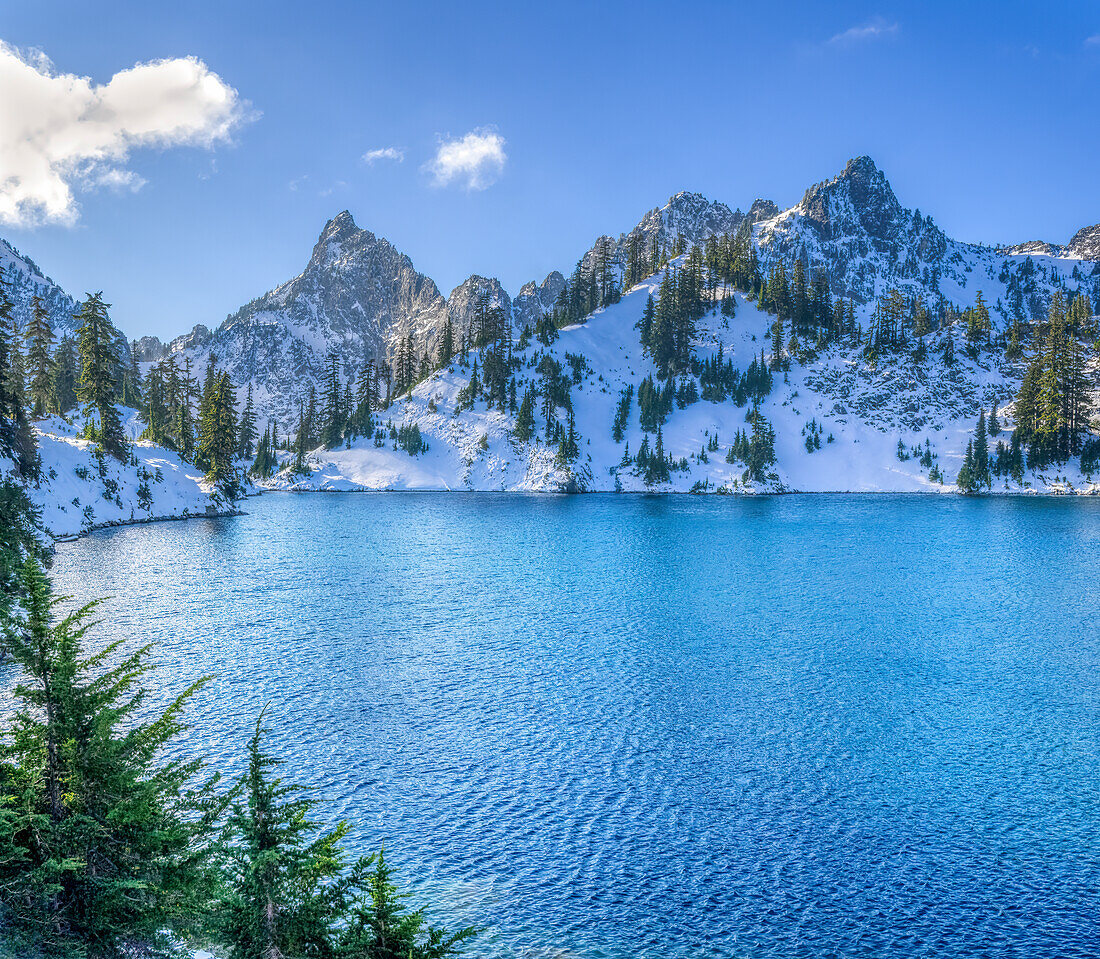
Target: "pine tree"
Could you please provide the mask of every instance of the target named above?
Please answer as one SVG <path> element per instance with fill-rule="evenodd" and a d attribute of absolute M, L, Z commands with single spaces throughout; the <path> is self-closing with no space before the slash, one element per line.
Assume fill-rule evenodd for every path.
<path fill-rule="evenodd" d="M 965 454 L 964 460 L 956 479 L 956 484 L 960 492 L 967 493 L 975 492 L 978 488 L 978 483 L 974 467 L 974 441 L 970 440 Z"/>
<path fill-rule="evenodd" d="M 230 843 L 226 890 L 212 912 L 220 940 L 230 947 L 232 959 L 274 959 L 309 955 L 328 956 L 340 913 L 344 886 L 338 881 L 345 864 L 339 844 L 348 831 L 343 821 L 333 831 L 321 833 L 316 823 L 307 817 L 316 803 L 303 797 L 299 788 L 269 774 L 283 762 L 262 751 L 263 713 L 248 746 L 248 769 L 238 782 L 238 798 L 232 806 L 227 825 Z"/>
<path fill-rule="evenodd" d="M 32 479 L 38 476 L 39 466 L 35 440 L 30 425 L 24 394 L 23 364 L 14 312 L 14 305 L 8 293 L 8 287 L 0 271 L 0 455 L 13 459 L 18 475 Z"/>
<path fill-rule="evenodd" d="M 53 381 L 54 364 L 51 352 L 54 338 L 47 311 L 40 297 L 36 295 L 32 298 L 31 320 L 24 334 L 27 345 L 27 365 L 29 376 L 28 398 L 34 418 L 40 418 L 45 416 L 50 406 Z"/>
<path fill-rule="evenodd" d="M 989 487 L 991 483 L 986 423 L 984 409 L 980 414 L 973 443 L 973 476 L 978 487 L 984 486 Z"/>
<path fill-rule="evenodd" d="M 427 925 L 423 910 L 409 911 L 406 905 L 408 894 L 400 893 L 392 880 L 392 871 L 387 864 L 383 848 L 374 859 L 364 861 L 353 871 L 348 884 L 353 892 L 347 922 L 338 940 L 335 952 L 337 959 L 445 959 L 459 954 L 462 943 L 475 936 L 478 930 L 470 926 L 452 935 L 444 930 Z M 361 889 L 365 894 L 354 895 Z"/>
<path fill-rule="evenodd" d="M 231 502 L 240 495 L 240 485 L 234 461 L 238 448 L 238 442 L 236 434 L 235 395 L 228 373 L 216 373 L 209 378 L 201 409 L 199 444 L 195 463 L 205 470 L 205 479 L 216 487 L 219 493 Z"/>
<path fill-rule="evenodd" d="M 97 605 L 93 601 L 58 621 L 48 583 L 37 561 L 27 558 L 22 573 L 27 615 L 8 633 L 7 650 L 23 672 L 14 692 L 18 708 L 0 757 L 0 921 L 7 943 L 30 954 L 103 959 L 126 954 L 137 943 L 158 944 L 166 928 L 181 934 L 196 926 L 215 886 L 210 836 L 224 803 L 213 795 L 216 780 L 196 781 L 203 763 L 161 759 L 164 747 L 182 731 L 181 710 L 203 680 L 186 689 L 160 716 L 145 722 L 137 717 L 144 698 L 137 684 L 148 669 L 148 645 L 125 653 L 120 640 L 89 656 L 81 647 Z"/>
<path fill-rule="evenodd" d="M 77 395 L 90 422 L 93 415 L 98 421 L 94 428 L 94 437 L 106 452 L 120 460 L 125 459 L 128 448 L 116 405 L 118 385 L 116 379 L 117 358 L 114 352 L 115 330 L 107 315 L 108 305 L 103 302 L 101 292 L 89 295 L 77 316 L 79 323 L 79 350 L 81 370 Z"/>
<path fill-rule="evenodd" d="M 252 383 L 249 381 L 247 389 L 245 406 L 241 416 L 238 433 L 239 437 L 238 455 L 243 459 L 250 459 L 253 455 L 253 450 L 257 437 Z"/>
<path fill-rule="evenodd" d="M 525 392 L 516 417 L 514 432 L 517 439 L 522 442 L 529 442 L 534 434 L 535 423 L 534 419 L 535 397 L 534 393 L 529 387 Z"/>
<path fill-rule="evenodd" d="M 449 314 L 445 318 L 437 355 L 437 367 L 442 368 L 449 365 L 454 355 L 454 339 L 453 326 Z"/>
<path fill-rule="evenodd" d="M 76 392 L 78 375 L 75 343 L 71 337 L 65 335 L 59 342 L 53 357 L 53 367 L 49 411 L 62 416 L 67 415 L 75 406 L 77 402 Z"/>

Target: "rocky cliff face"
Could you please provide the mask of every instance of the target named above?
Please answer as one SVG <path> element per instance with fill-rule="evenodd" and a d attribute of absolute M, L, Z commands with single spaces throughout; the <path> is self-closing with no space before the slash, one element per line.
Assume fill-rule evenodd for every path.
<path fill-rule="evenodd" d="M 296 414 L 297 405 L 309 383 L 318 381 L 328 351 L 336 350 L 348 374 L 355 374 L 369 360 L 388 361 L 398 341 L 411 332 L 421 349 L 433 346 L 448 306 L 433 281 L 415 270 L 410 259 L 385 240 L 358 228 L 346 210 L 325 224 L 304 272 L 238 310 L 213 331 L 201 325 L 169 345 L 173 352 L 190 354 L 200 369 L 211 353 L 239 387 L 252 382 L 257 408 L 285 424 Z"/>
<path fill-rule="evenodd" d="M 1080 230 L 1066 248 L 1033 243 L 1002 251 L 949 239 L 931 218 L 901 205 L 885 176 L 867 156 L 851 160 L 837 176 L 810 187 L 795 206 L 782 211 L 772 200 L 756 199 L 745 212 L 685 191 L 646 213 L 629 232 L 605 238 L 621 271 L 631 235 L 648 246 L 671 247 L 679 235 L 688 246 L 728 232 L 751 233 L 763 266 L 800 258 L 814 271 L 824 272 L 833 293 L 866 305 L 893 286 L 933 304 L 970 305 L 980 289 L 997 317 L 1042 314 L 1056 280 L 1052 257 L 1080 259 L 1075 276 L 1100 277 L 1100 225 Z M 213 331 L 203 324 L 168 345 L 173 352 L 188 354 L 199 371 L 212 353 L 242 391 L 251 382 L 260 416 L 273 416 L 286 426 L 296 416 L 299 400 L 319 380 L 327 352 L 336 350 L 348 375 L 355 375 L 368 360 L 391 362 L 398 344 L 411 332 L 418 352 L 434 354 L 445 318 L 450 317 L 457 338 L 474 323 L 479 295 L 504 310 L 517 330 L 550 312 L 567 281 L 561 271 L 524 285 L 513 299 L 495 277 L 473 275 L 444 298 L 435 284 L 386 240 L 356 226 L 346 210 L 326 224 L 302 273 L 241 308 Z M 40 273 L 35 265 L 3 243 L 0 258 L 17 300 L 17 314 L 25 315 L 34 291 L 43 292 L 59 330 L 69 329 L 76 302 Z M 162 347 L 153 336 L 139 342 L 139 358 L 149 361 L 160 358 Z M 592 268 L 600 242 L 585 252 L 581 262 Z"/>
<path fill-rule="evenodd" d="M 1072 238 L 1066 250 L 1066 254 L 1070 257 L 1100 262 L 1100 223 L 1080 229 Z"/>
<path fill-rule="evenodd" d="M 522 287 L 512 302 L 513 321 L 518 330 L 527 325 L 533 327 L 540 317 L 551 312 L 559 295 L 565 287 L 565 278 L 559 271 L 553 271 L 540 284 L 530 281 Z"/>

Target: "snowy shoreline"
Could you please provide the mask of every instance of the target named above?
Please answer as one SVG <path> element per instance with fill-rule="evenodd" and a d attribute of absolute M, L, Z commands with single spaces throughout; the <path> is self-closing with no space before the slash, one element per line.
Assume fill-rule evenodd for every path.
<path fill-rule="evenodd" d="M 239 509 L 226 509 L 199 513 L 173 514 L 127 519 L 111 520 L 74 533 L 57 534 L 52 537 L 54 543 L 75 542 L 95 532 L 110 529 L 167 522 L 177 522 L 190 520 L 240 516 L 246 515 L 246 511 Z"/>

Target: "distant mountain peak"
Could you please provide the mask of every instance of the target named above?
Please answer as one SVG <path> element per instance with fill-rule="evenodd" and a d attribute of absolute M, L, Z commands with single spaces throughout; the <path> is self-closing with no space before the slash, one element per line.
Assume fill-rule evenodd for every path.
<path fill-rule="evenodd" d="M 1089 260 L 1100 261 L 1100 224 L 1085 227 L 1075 233 L 1067 247 L 1069 255 Z"/>
<path fill-rule="evenodd" d="M 361 232 L 357 226 L 350 211 L 344 210 L 327 222 L 320 235 L 319 242 L 332 241 L 339 241 L 344 238 Z"/>
<path fill-rule="evenodd" d="M 800 204 L 803 215 L 826 238 L 833 238 L 841 221 L 843 230 L 848 230 L 844 207 L 849 206 L 865 232 L 879 242 L 892 242 L 906 217 L 906 212 L 897 199 L 886 177 L 869 156 L 865 155 L 849 160 L 842 172 L 830 180 L 816 184 L 807 190 Z"/>

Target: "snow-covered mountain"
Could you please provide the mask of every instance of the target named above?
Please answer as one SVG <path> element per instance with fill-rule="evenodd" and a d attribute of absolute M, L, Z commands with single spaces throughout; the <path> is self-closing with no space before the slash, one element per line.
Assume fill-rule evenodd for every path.
<path fill-rule="evenodd" d="M 1062 246 L 1040 241 L 1030 241 L 1002 249 L 1003 253 L 1016 255 L 1042 255 L 1054 257 L 1065 257 L 1085 260 L 1100 261 L 1100 223 L 1083 228 L 1075 233 L 1067 245 Z"/>
<path fill-rule="evenodd" d="M 789 265 L 797 258 L 828 279 L 832 293 L 865 305 L 894 287 L 933 306 L 972 306 L 979 289 L 1000 323 L 1042 315 L 1054 287 L 1099 281 L 1100 227 L 1085 228 L 1065 247 L 1027 245 L 1001 250 L 951 239 L 928 216 L 900 204 L 883 172 L 866 156 L 851 160 L 837 176 L 809 188 L 798 203 L 782 211 L 771 200 L 755 199 L 748 212 L 684 191 L 646 213 L 630 231 L 600 238 L 579 258 L 583 269 L 592 269 L 602 249 L 622 277 L 630 242 L 640 240 L 644 250 L 673 248 L 679 237 L 687 247 L 719 234 L 749 231 L 765 269 L 777 261 Z M 386 240 L 358 227 L 346 210 L 325 225 L 305 271 L 243 307 L 212 331 L 202 324 L 167 347 L 190 355 L 199 370 L 212 353 L 241 390 L 251 381 L 259 413 L 286 424 L 297 415 L 298 404 L 311 384 L 319 385 L 327 352 L 335 350 L 351 376 L 369 360 L 391 363 L 399 346 L 411 332 L 417 352 L 434 356 L 446 317 L 451 319 L 457 341 L 472 322 L 481 295 L 503 310 L 517 332 L 552 310 L 571 270 L 551 273 L 541 283 L 529 282 L 513 298 L 493 276 L 472 275 L 444 298 L 437 286 Z M 159 344 L 142 340 L 142 357 L 153 360 Z"/>
<path fill-rule="evenodd" d="M 763 265 L 799 260 L 828 279 L 831 293 L 865 305 L 894 287 L 932 306 L 952 305 L 960 309 L 974 305 L 978 290 L 1003 322 L 1018 314 L 1022 321 L 1044 316 L 1052 289 L 1100 279 L 1100 227 L 1082 229 L 1067 248 L 1057 248 L 1044 244 L 1027 244 L 1001 250 L 951 239 L 922 211 L 901 206 L 886 177 L 867 156 L 850 160 L 841 174 L 808 189 L 798 204 L 756 224 L 753 235 Z"/>
<path fill-rule="evenodd" d="M 990 438 L 992 445 L 1008 439 L 1022 367 L 990 349 L 967 355 L 964 331 L 958 323 L 928 336 L 926 358 L 918 362 L 907 349 L 888 363 L 868 364 L 858 343 L 846 342 L 792 362 L 789 372 L 775 372 L 773 389 L 758 405 L 774 432 L 775 461 L 762 479 L 751 479 L 735 448 L 737 436 L 750 431 L 749 404 L 739 405 L 732 396 L 675 402 L 661 426 L 662 449 L 678 463 L 667 480 L 651 484 L 631 457 L 658 442 L 654 428 L 643 428 L 638 401 L 641 381 L 658 373 L 640 345 L 637 324 L 649 295 L 656 295 L 663 277 L 659 272 L 627 292 L 620 302 L 597 311 L 584 323 L 565 328 L 550 346 L 534 340 L 516 353 L 517 394 L 543 389 L 545 370 L 556 365 L 566 377 L 580 453 L 573 462 L 563 462 L 548 435 L 540 401 L 531 439 L 517 437 L 516 414 L 467 398 L 475 353 L 435 373 L 380 416 L 382 435 L 310 454 L 305 475 L 285 471 L 266 484 L 277 489 L 314 490 L 432 489 L 437 490 L 589 491 L 640 490 L 748 493 L 774 491 L 951 492 L 980 411 L 997 407 L 1002 432 Z M 695 348 L 700 359 L 724 358 L 743 374 L 769 345 L 772 317 L 738 293 L 734 318 L 712 308 L 699 324 Z M 1085 475 L 1077 462 L 1025 473 L 1022 479 L 997 478 L 993 492 L 1100 492 L 1100 473 Z M 414 455 L 403 449 L 399 437 L 413 425 L 426 448 Z M 620 440 L 613 435 L 616 415 L 626 390 L 631 391 Z M 1095 359 L 1087 371 L 1094 383 L 1093 408 L 1097 407 Z M 942 362 L 948 338 L 952 340 L 954 361 Z M 552 414 L 563 425 L 569 415 L 562 404 Z"/>
<path fill-rule="evenodd" d="M 0 271 L 14 305 L 13 313 L 19 328 L 25 328 L 31 316 L 33 297 L 40 297 L 49 314 L 51 323 L 58 337 L 68 333 L 75 333 L 76 326 L 72 317 L 79 307 L 75 299 L 41 271 L 34 261 L 17 250 L 5 240 L 0 239 Z"/>

